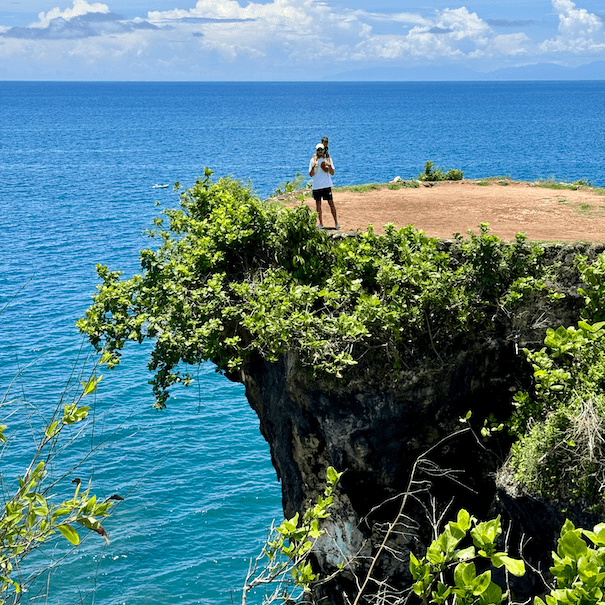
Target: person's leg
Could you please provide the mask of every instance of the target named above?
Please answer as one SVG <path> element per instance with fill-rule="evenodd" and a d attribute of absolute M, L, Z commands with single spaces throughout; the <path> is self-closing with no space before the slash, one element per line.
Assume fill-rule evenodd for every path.
<path fill-rule="evenodd" d="M 323 227 L 322 215 L 321 194 L 320 192 L 316 193 L 316 191 L 313 191 L 313 196 L 316 202 L 316 213 L 317 211 L 319 225 Z"/>
<path fill-rule="evenodd" d="M 333 198 L 331 190 L 330 191 L 327 197 L 327 200 L 334 220 L 335 226 L 338 230 L 339 227 L 335 205 L 334 206 Z"/>

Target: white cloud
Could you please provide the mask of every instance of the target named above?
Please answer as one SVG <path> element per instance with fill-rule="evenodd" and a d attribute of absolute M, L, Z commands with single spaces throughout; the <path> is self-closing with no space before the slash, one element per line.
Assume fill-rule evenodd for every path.
<path fill-rule="evenodd" d="M 433 22 L 419 14 L 413 13 L 396 13 L 392 14 L 374 13 L 361 10 L 355 10 L 351 14 L 363 21 L 368 20 L 382 22 L 399 23 L 417 25 L 429 25 Z"/>
<path fill-rule="evenodd" d="M 435 25 L 440 28 L 452 30 L 452 39 L 457 40 L 470 39 L 482 44 L 486 42 L 491 29 L 476 13 L 471 13 L 464 7 L 455 10 L 449 9 L 445 9 L 439 16 Z"/>
<path fill-rule="evenodd" d="M 45 40 L 58 40 L 62 39 L 73 40 L 96 37 L 108 37 L 132 32 L 136 30 L 157 29 L 156 26 L 140 19 L 127 21 L 121 16 L 111 12 L 106 4 L 90 4 L 83 0 L 74 0 L 72 8 L 61 11 L 57 8 L 53 9 L 47 13 L 41 12 L 39 16 L 39 21 L 27 27 L 16 27 L 0 29 L 0 37 L 16 39 Z"/>
<path fill-rule="evenodd" d="M 247 20 L 257 20 L 261 22 L 264 28 L 271 29 L 283 26 L 302 32 L 313 21 L 313 9 L 320 13 L 328 13 L 327 7 L 312 0 L 275 0 L 271 3 L 261 4 L 251 2 L 244 8 L 235 0 L 198 0 L 195 7 L 191 9 L 176 9 L 168 11 L 152 11 L 148 13 L 148 21 L 158 23 L 191 19 Z"/>
<path fill-rule="evenodd" d="M 486 69 L 512 64 L 516 58 L 539 61 L 548 53 L 549 59 L 564 63 L 565 59 L 588 51 L 594 53 L 604 48 L 603 23 L 601 18 L 575 5 L 571 0 L 550 0 L 559 17 L 559 27 L 544 41 L 531 39 L 524 33 L 498 34 L 489 23 L 465 6 L 428 11 L 385 13 L 337 8 L 325 0 L 274 0 L 266 3 L 226 0 L 198 0 L 193 8 L 178 8 L 185 0 L 173 0 L 178 7 L 167 11 L 149 11 L 145 18 L 125 19 L 111 11 L 113 0 L 106 3 L 72 0 L 72 6 L 63 10 L 56 8 L 40 13 L 39 20 L 28 27 L 8 27 L 0 24 L 0 80 L 8 65 L 16 72 L 25 65 L 27 77 L 34 77 L 34 69 L 46 76 L 49 65 L 65 71 L 80 69 L 84 77 L 105 77 L 113 65 L 120 73 L 119 78 L 138 79 L 143 76 L 158 79 L 207 79 L 229 72 L 231 78 L 322 78 L 343 69 L 354 69 L 368 65 L 409 66 L 438 61 Z M 518 22 L 506 22 L 513 28 Z"/>
<path fill-rule="evenodd" d="M 476 13 L 472 13 L 463 7 L 459 9 L 448 9 L 436 12 L 433 18 L 424 18 L 406 34 L 385 36 L 369 35 L 357 46 L 352 58 L 358 61 L 376 59 L 384 59 L 393 60 L 405 57 L 430 60 L 441 59 L 457 60 L 462 59 L 477 48 L 486 46 L 489 42 L 491 29 Z"/>
<path fill-rule="evenodd" d="M 275 62 L 298 61 L 307 63 L 311 60 L 348 59 L 352 47 L 369 34 L 372 28 L 351 11 L 337 13 L 326 4 L 315 0 L 275 0 L 269 4 L 250 3 L 243 7 L 233 0 L 218 3 L 214 0 L 198 0 L 196 6 L 190 10 L 176 9 L 169 11 L 155 11 L 147 13 L 149 21 L 158 25 L 171 24 L 175 27 L 193 27 L 204 36 L 198 40 L 200 49 L 215 50 L 234 60 L 240 55 L 264 57 Z M 213 22 L 199 22 L 212 18 Z"/>
<path fill-rule="evenodd" d="M 520 33 L 498 35 L 490 39 L 488 44 L 483 48 L 477 50 L 469 54 L 469 57 L 480 59 L 495 57 L 507 58 L 510 57 L 518 57 L 528 55 L 531 51 L 532 44 L 530 39 L 525 33 L 519 32 Z"/>
<path fill-rule="evenodd" d="M 38 16 L 39 22 L 32 25 L 34 27 L 47 27 L 53 19 L 62 18 L 67 20 L 90 13 L 109 13 L 109 6 L 100 3 L 90 4 L 84 0 L 73 0 L 73 6 L 62 11 L 58 8 L 54 8 L 46 13 L 40 12 Z"/>
<path fill-rule="evenodd" d="M 556 52 L 560 53 L 565 52 L 577 53 L 596 52 L 605 49 L 605 40 L 602 29 L 603 23 L 600 17 L 589 12 L 585 9 L 577 9 L 575 3 L 570 0 L 552 0 L 552 6 L 559 14 L 558 36 L 544 41 L 540 46 L 541 51 L 549 53 Z"/>

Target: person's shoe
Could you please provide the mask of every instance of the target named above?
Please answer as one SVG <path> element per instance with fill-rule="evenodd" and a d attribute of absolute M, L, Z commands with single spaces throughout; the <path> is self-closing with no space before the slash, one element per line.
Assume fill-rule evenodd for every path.
<path fill-rule="evenodd" d="M 339 224 L 336 224 L 335 226 L 335 230 L 340 230 L 340 228 L 341 228 Z"/>

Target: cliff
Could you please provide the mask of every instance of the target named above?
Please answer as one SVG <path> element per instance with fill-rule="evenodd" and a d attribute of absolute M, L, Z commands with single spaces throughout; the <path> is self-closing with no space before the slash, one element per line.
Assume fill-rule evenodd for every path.
<path fill-rule="evenodd" d="M 502 420 L 511 414 L 511 398 L 514 391 L 531 389 L 533 372 L 522 350 L 541 348 L 546 327 L 577 324 L 582 301 L 576 291 L 581 284 L 573 260 L 579 252 L 593 258 L 603 247 L 551 245 L 546 251 L 547 263 L 557 266 L 557 280 L 566 297 L 554 303 L 538 292 L 525 298 L 513 313 L 496 313 L 489 328 L 461 336 L 449 354 L 410 359 L 396 382 L 381 380 L 381 368 L 369 369 L 362 378 L 353 371 L 341 380 L 313 380 L 292 355 L 283 355 L 276 364 L 255 356 L 241 373 L 248 400 L 260 419 L 260 427 L 271 448 L 272 461 L 281 481 L 285 516 L 300 512 L 322 492 L 325 470 L 330 464 L 344 473 L 338 490 L 337 505 L 326 526 L 327 532 L 316 548 L 317 565 L 323 572 L 333 572 L 336 562 L 352 558 L 356 563 L 327 588 L 320 586 L 318 594 L 328 594 L 339 602 L 347 602 L 339 593 L 354 594 L 354 576 L 361 579 L 384 534 L 384 524 L 395 519 L 403 494 L 410 491 L 410 476 L 416 459 L 431 450 L 416 473 L 405 511 L 406 523 L 396 533 L 373 575 L 400 589 L 408 582 L 406 555 L 409 547 L 419 553 L 434 537 L 433 521 L 446 511 L 446 521 L 462 506 L 481 519 L 500 513 L 509 531 L 510 548 L 516 551 L 522 538 L 527 544 L 522 554 L 534 565 L 545 571 L 564 516 L 561 503 L 548 503 L 516 492 L 504 470 L 511 443 L 505 432 L 484 441 L 479 435 L 483 420 L 491 415 Z M 517 596 L 539 593 L 535 573 L 516 583 Z M 591 515 L 567 510 L 579 522 L 593 523 Z M 462 420 L 469 410 L 471 430 L 463 430 Z"/>
<path fill-rule="evenodd" d="M 165 407 L 172 386 L 194 380 L 186 368 L 210 360 L 229 377 L 244 383 L 250 404 L 256 411 L 283 489 L 284 513 L 289 517 L 305 508 L 321 494 L 328 465 L 344 472 L 326 529 L 314 552 L 316 568 L 326 573 L 344 561 L 344 571 L 316 588 L 316 596 L 329 595 L 331 603 L 349 602 L 371 561 L 373 574 L 366 595 L 380 588 L 394 603 L 408 585 L 408 550 L 422 553 L 444 523 L 463 506 L 479 519 L 502 513 L 508 550 L 514 553 L 523 537 L 523 556 L 544 571 L 565 511 L 585 526 L 591 522 L 582 509 L 604 509 L 600 485 L 605 485 L 605 450 L 596 459 L 580 459 L 582 441 L 565 432 L 586 402 L 592 408 L 600 437 L 605 425 L 605 323 L 605 256 L 596 256 L 604 247 L 543 245 L 519 235 L 504 243 L 482 222 L 479 233 L 440 242 L 409 225 L 400 229 L 387 223 L 382 234 L 368 231 L 337 239 L 316 228 L 316 217 L 304 204 L 289 210 L 256 199 L 250 188 L 228 178 L 212 183 L 208 168 L 203 179 L 181 195 L 180 209 L 165 210 L 151 233 L 158 247 L 141 252 L 141 274 L 123 281 L 120 272 L 97 266 L 101 284 L 79 326 L 110 367 L 116 365 L 127 342 L 152 340 L 150 364 L 157 409 Z M 577 325 L 579 329 L 550 331 L 552 358 L 545 352 L 528 363 L 522 348 L 540 349 L 550 327 Z M 584 301 L 578 294 L 581 278 L 590 283 L 590 323 L 577 324 Z M 518 596 L 539 592 L 536 573 L 513 586 Z M 550 503 L 530 497 L 519 489 L 529 481 L 534 491 L 549 497 Z M 579 253 L 597 262 L 582 267 L 576 264 Z M 513 408 L 512 397 L 518 390 L 527 391 Z M 490 431 L 509 420 L 511 431 Z"/>

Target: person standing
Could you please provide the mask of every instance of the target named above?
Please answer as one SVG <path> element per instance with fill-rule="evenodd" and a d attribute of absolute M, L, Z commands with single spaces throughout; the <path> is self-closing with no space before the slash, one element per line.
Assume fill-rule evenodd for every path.
<path fill-rule="evenodd" d="M 338 223 L 336 209 L 333 201 L 331 176 L 334 175 L 334 165 L 332 159 L 326 156 L 326 150 L 324 145 L 321 143 L 316 146 L 316 153 L 311 159 L 309 167 L 309 175 L 313 178 L 312 187 L 312 193 L 316 203 L 316 207 L 319 223 L 318 227 L 323 230 L 322 205 L 322 198 L 328 202 L 335 224 L 335 230 L 341 229 Z"/>

